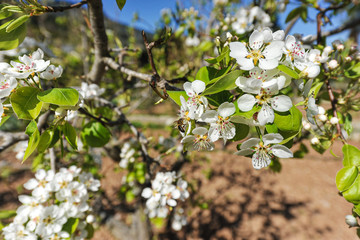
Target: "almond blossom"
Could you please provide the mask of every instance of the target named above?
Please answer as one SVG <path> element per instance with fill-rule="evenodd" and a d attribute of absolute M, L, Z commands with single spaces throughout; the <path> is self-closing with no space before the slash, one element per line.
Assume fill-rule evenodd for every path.
<path fill-rule="evenodd" d="M 234 154 L 245 156 L 252 155 L 252 164 L 255 169 L 260 169 L 269 166 L 271 162 L 273 157 L 285 158 L 289 158 L 293 157 L 293 153 L 289 149 L 283 145 L 278 144 L 283 141 L 283 137 L 277 133 L 271 133 L 263 136 L 262 139 L 256 138 L 251 138 L 242 143 L 240 147 L 240 151 L 239 151 Z"/>
<path fill-rule="evenodd" d="M 236 133 L 236 129 L 234 124 L 230 122 L 230 116 L 234 114 L 236 109 L 233 103 L 225 102 L 219 106 L 219 107 L 217 111 L 213 110 L 209 110 L 204 113 L 201 118 L 201 120 L 205 122 L 210 123 L 209 136 L 210 140 L 213 142 L 217 141 L 219 138 L 223 138 L 225 144 L 228 138 L 229 139 L 233 139 Z"/>
<path fill-rule="evenodd" d="M 262 69 L 267 69 L 265 70 L 276 68 L 282 55 L 282 49 L 284 45 L 284 41 L 273 40 L 268 44 L 264 45 L 264 33 L 256 30 L 250 35 L 248 46 L 241 42 L 234 42 L 230 43 L 230 56 L 236 59 L 237 63 L 240 65 L 240 69 L 245 70 L 250 70 L 254 68 L 254 66 L 258 66 Z"/>

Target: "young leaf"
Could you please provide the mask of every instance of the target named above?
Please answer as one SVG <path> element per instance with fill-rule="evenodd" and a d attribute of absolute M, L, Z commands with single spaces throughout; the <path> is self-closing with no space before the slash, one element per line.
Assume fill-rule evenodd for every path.
<path fill-rule="evenodd" d="M 41 102 L 37 99 L 37 95 L 40 91 L 39 89 L 31 87 L 22 87 L 18 89 L 17 88 L 16 92 L 12 93 L 10 99 L 12 107 L 15 113 L 19 119 L 32 120 L 37 118 L 40 113 L 43 103 Z"/>
<path fill-rule="evenodd" d="M 89 123 L 85 125 L 81 133 L 81 138 L 86 145 L 93 147 L 101 147 L 108 143 L 110 139 L 111 135 L 110 131 L 100 123 L 98 122 L 89 122 Z"/>
<path fill-rule="evenodd" d="M 358 169 L 356 166 L 352 166 L 350 167 L 345 167 L 343 168 L 339 171 L 338 172 L 336 176 L 336 185 L 339 191 L 342 192 L 343 192 L 349 189 L 355 181 L 358 176 Z"/>
<path fill-rule="evenodd" d="M 344 167 L 353 166 L 360 166 L 360 150 L 354 146 L 347 144 L 345 144 L 342 149 L 342 151 L 344 155 L 343 163 Z"/>
<path fill-rule="evenodd" d="M 18 27 L 13 31 L 9 32 L 11 33 L 6 32 L 6 30 L 4 26 L 7 26 L 12 23 L 12 21 L 10 24 L 6 23 L 0 27 L 0 50 L 8 50 L 13 49 L 20 45 L 23 41 L 26 35 L 26 24 L 23 24 Z"/>
<path fill-rule="evenodd" d="M 7 5 L 4 4 L 0 4 L 0 20 L 10 17 L 12 14 L 13 13 L 8 11 L 5 9 L 6 10 L 1 9 Z"/>
<path fill-rule="evenodd" d="M 274 123 L 277 127 L 280 130 L 285 131 L 298 132 L 302 125 L 302 115 L 300 111 L 294 106 L 288 111 L 286 112 L 275 112 L 275 116 Z"/>
<path fill-rule="evenodd" d="M 79 95 L 78 91 L 72 88 L 52 88 L 54 89 L 50 89 L 43 92 L 38 93 L 37 98 L 41 101 L 47 103 L 54 104 L 60 106 L 74 106 L 78 103 L 79 99 Z"/>
<path fill-rule="evenodd" d="M 13 21 L 13 22 L 6 27 L 6 32 L 9 33 L 16 29 L 26 22 L 30 17 L 29 15 L 23 15 L 21 16 Z"/>
<path fill-rule="evenodd" d="M 69 233 L 70 235 L 74 233 L 75 232 L 79 222 L 79 219 L 77 218 L 69 218 L 65 224 L 64 223 L 63 230 Z"/>
<path fill-rule="evenodd" d="M 189 97 L 187 95 L 185 91 L 167 91 L 167 92 L 169 96 L 174 102 L 180 106 L 181 106 L 180 96 L 183 96 L 186 101 Z"/>
<path fill-rule="evenodd" d="M 40 134 L 37 128 L 36 129 L 29 138 L 27 150 L 26 148 L 25 153 L 22 163 L 34 152 L 38 145 L 40 141 Z"/>
<path fill-rule="evenodd" d="M 226 75 L 220 79 L 208 88 L 205 90 L 203 94 L 206 95 L 214 94 L 225 90 L 230 90 L 236 88 L 235 80 L 240 76 L 241 71 L 240 70 L 236 70 Z"/>
<path fill-rule="evenodd" d="M 77 150 L 77 138 L 76 131 L 72 125 L 66 121 L 64 125 L 63 126 L 62 130 L 68 143 L 70 144 L 73 149 Z"/>
<path fill-rule="evenodd" d="M 53 131 L 49 130 L 45 130 L 41 135 L 39 143 L 37 149 L 39 153 L 42 153 L 46 151 L 46 150 L 49 146 L 50 145 L 54 134 Z"/>
<path fill-rule="evenodd" d="M 122 10 L 126 2 L 126 0 L 116 0 L 117 4 L 119 9 Z"/>
<path fill-rule="evenodd" d="M 284 65 L 278 65 L 277 69 L 278 68 L 281 71 L 293 78 L 295 79 L 299 79 L 299 77 L 298 73 L 294 70 Z"/>
<path fill-rule="evenodd" d="M 342 193 L 344 198 L 348 201 L 355 204 L 359 204 L 360 202 L 360 179 L 358 176 L 353 183 L 350 188 Z"/>

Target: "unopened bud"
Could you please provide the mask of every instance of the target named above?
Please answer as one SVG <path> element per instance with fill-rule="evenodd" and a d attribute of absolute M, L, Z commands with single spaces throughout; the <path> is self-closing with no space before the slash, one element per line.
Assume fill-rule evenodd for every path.
<path fill-rule="evenodd" d="M 316 145 L 320 143 L 319 139 L 316 137 L 315 137 L 311 139 L 311 144 Z"/>
<path fill-rule="evenodd" d="M 215 40 L 215 42 L 216 46 L 220 46 L 221 42 L 220 40 L 220 36 L 217 36 Z"/>
<path fill-rule="evenodd" d="M 343 51 L 345 47 L 343 44 L 339 44 L 337 47 L 338 52 L 339 51 Z"/>
<path fill-rule="evenodd" d="M 337 60 L 334 59 L 332 60 L 328 63 L 328 65 L 330 69 L 334 69 L 338 67 L 339 65 L 337 61 Z"/>
<path fill-rule="evenodd" d="M 338 124 L 339 120 L 337 117 L 333 117 L 330 119 L 330 123 L 333 125 L 334 125 Z"/>
<path fill-rule="evenodd" d="M 320 121 L 325 122 L 328 120 L 327 116 L 323 114 L 319 115 L 318 116 L 320 120 Z"/>
<path fill-rule="evenodd" d="M 323 51 L 325 54 L 330 54 L 333 50 L 331 46 L 326 46 Z"/>
<path fill-rule="evenodd" d="M 359 226 L 356 218 L 352 215 L 347 215 L 346 217 L 345 215 L 345 219 L 346 225 L 347 223 L 350 227 L 354 227 Z"/>
<path fill-rule="evenodd" d="M 342 44 L 340 40 L 334 40 L 336 41 L 332 42 L 333 47 L 336 48 L 340 45 Z"/>
<path fill-rule="evenodd" d="M 324 115 L 325 114 L 325 110 L 322 106 L 318 106 L 318 114 L 320 115 Z"/>
<path fill-rule="evenodd" d="M 304 120 L 302 123 L 304 129 L 306 130 L 310 130 L 311 126 L 310 123 Z"/>
<path fill-rule="evenodd" d="M 346 62 L 351 62 L 352 60 L 353 59 L 349 56 L 345 57 L 345 59 Z"/>
<path fill-rule="evenodd" d="M 96 220 L 95 219 L 94 215 L 88 215 L 86 218 L 86 222 L 91 224 L 92 223 Z"/>
<path fill-rule="evenodd" d="M 350 48 L 350 52 L 349 53 L 351 54 L 356 52 L 358 47 L 356 46 L 358 45 L 352 45 Z"/>

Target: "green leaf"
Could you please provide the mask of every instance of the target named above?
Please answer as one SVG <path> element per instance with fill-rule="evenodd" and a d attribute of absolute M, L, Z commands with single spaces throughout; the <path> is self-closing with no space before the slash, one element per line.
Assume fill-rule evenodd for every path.
<path fill-rule="evenodd" d="M 29 138 L 27 150 L 26 148 L 24 156 L 22 163 L 35 151 L 40 141 L 40 134 L 37 128 L 36 129 Z"/>
<path fill-rule="evenodd" d="M 0 213 L 0 219 L 6 219 L 16 216 L 16 211 L 14 210 L 1 210 Z"/>
<path fill-rule="evenodd" d="M 49 146 L 51 144 L 52 138 L 54 133 L 50 130 L 45 130 L 41 135 L 39 143 L 37 149 L 39 153 L 43 153 Z"/>
<path fill-rule="evenodd" d="M 189 98 L 186 93 L 185 91 L 167 91 L 168 94 L 171 99 L 180 106 L 181 106 L 180 96 L 183 96 L 186 102 L 188 98 Z"/>
<path fill-rule="evenodd" d="M 336 177 L 336 185 L 339 191 L 342 192 L 343 192 L 349 189 L 355 181 L 358 176 L 358 169 L 356 166 L 352 166 L 350 167 L 345 167 L 338 171 Z"/>
<path fill-rule="evenodd" d="M 74 106 L 78 103 L 79 99 L 79 95 L 78 91 L 72 88 L 54 88 L 45 91 L 38 94 L 37 98 L 41 101 L 47 103 L 54 104 L 60 106 Z"/>
<path fill-rule="evenodd" d="M 6 28 L 3 26 L 8 26 L 7 22 L 6 25 L 2 25 L 0 28 L 0 50 L 8 50 L 13 49 L 19 46 L 23 41 L 26 35 L 26 24 L 23 24 L 18 27 L 13 31 L 9 32 L 11 33 L 6 32 Z"/>
<path fill-rule="evenodd" d="M 18 89 L 17 88 L 16 92 L 12 93 L 10 99 L 12 107 L 15 113 L 19 119 L 23 119 L 30 120 L 36 119 L 40 113 L 43 103 L 41 102 L 37 99 L 37 95 L 40 91 L 39 89 L 31 87 L 22 87 Z"/>
<path fill-rule="evenodd" d="M 66 121 L 62 128 L 63 133 L 67 141 L 71 146 L 73 149 L 77 150 L 77 138 L 76 131 L 72 125 L 68 122 Z"/>
<path fill-rule="evenodd" d="M 94 226 L 93 228 L 92 224 L 87 224 L 85 228 L 85 229 L 87 232 L 86 240 L 87 239 L 92 239 L 94 234 Z"/>
<path fill-rule="evenodd" d="M 280 130 L 285 131 L 298 132 L 302 125 L 302 115 L 300 111 L 294 106 L 288 111 L 286 112 L 275 112 L 275 116 L 274 123 L 277 127 Z"/>
<path fill-rule="evenodd" d="M 116 2 L 118 6 L 119 9 L 122 10 L 126 2 L 126 0 L 116 0 Z"/>
<path fill-rule="evenodd" d="M 84 143 L 89 146 L 94 147 L 101 147 L 105 145 L 105 144 L 109 142 L 111 135 L 110 131 L 100 123 L 98 122 L 89 122 L 89 123 L 85 125 L 81 133 L 81 137 Z"/>
<path fill-rule="evenodd" d="M 344 167 L 351 166 L 360 166 L 360 150 L 354 146 L 347 144 L 345 144 L 342 149 L 342 151 L 344 155 L 343 163 Z"/>
<path fill-rule="evenodd" d="M 75 232 L 79 222 L 79 219 L 77 218 L 69 218 L 65 224 L 63 226 L 62 230 L 67 232 L 71 235 Z"/>
<path fill-rule="evenodd" d="M 247 119 L 252 119 L 254 114 L 257 112 L 259 112 L 261 110 L 261 106 L 258 106 L 256 105 L 252 108 L 253 109 L 247 112 L 243 112 L 240 110 L 239 109 L 237 104 L 235 104 L 236 110 L 235 114 L 233 115 L 237 116 L 241 116 Z"/>
<path fill-rule="evenodd" d="M 344 75 L 349 78 L 356 78 L 360 77 L 360 62 L 359 62 L 356 64 L 347 71 L 345 71 Z"/>
<path fill-rule="evenodd" d="M 228 54 L 229 56 L 230 50 L 230 49 L 228 46 L 226 47 L 225 48 L 220 55 L 215 58 L 212 58 L 206 59 L 204 60 L 211 64 L 215 64 L 221 62 Z"/>
<path fill-rule="evenodd" d="M 344 198 L 348 201 L 355 204 L 359 204 L 360 202 L 360 179 L 358 176 L 353 183 L 350 188 L 342 193 Z"/>
<path fill-rule="evenodd" d="M 285 21 L 285 23 L 288 23 L 289 22 L 301 14 L 302 11 L 304 11 L 304 7 L 302 6 L 299 7 L 294 9 L 288 14 L 288 15 Z"/>
<path fill-rule="evenodd" d="M 236 70 L 232 72 L 219 79 L 219 80 L 209 87 L 204 91 L 203 95 L 208 95 L 213 94 L 226 90 L 231 90 L 235 88 L 236 88 L 235 80 L 239 77 L 242 71 L 238 70 Z"/>
<path fill-rule="evenodd" d="M 2 117 L 0 123 L 0 127 L 12 116 L 7 115 L 7 116 Z"/>
<path fill-rule="evenodd" d="M 278 129 L 274 123 L 270 124 L 266 124 L 265 127 L 267 133 L 278 133 Z"/>
<path fill-rule="evenodd" d="M 37 129 L 37 125 L 36 121 L 31 121 L 26 128 L 25 133 L 26 134 L 29 136 L 31 136 L 38 128 Z"/>
<path fill-rule="evenodd" d="M 243 139 L 247 137 L 249 133 L 249 129 L 250 129 L 248 125 L 239 123 L 232 123 L 235 125 L 236 129 L 236 134 L 233 139 L 229 139 L 232 141 L 238 141 Z"/>
<path fill-rule="evenodd" d="M 347 113 L 345 117 L 344 128 L 346 131 L 349 136 L 351 134 L 353 130 L 352 123 L 352 117 L 350 113 Z"/>
<path fill-rule="evenodd" d="M 12 14 L 13 13 L 6 10 L 7 9 L 3 10 L 3 7 L 8 6 L 5 4 L 0 4 L 0 20 L 10 17 Z"/>
<path fill-rule="evenodd" d="M 6 28 L 6 32 L 9 33 L 13 31 L 25 23 L 30 17 L 29 15 L 23 15 L 21 16 L 10 23 Z"/>
<path fill-rule="evenodd" d="M 277 69 L 278 68 L 281 71 L 293 78 L 295 79 L 299 79 L 299 77 L 298 73 L 294 70 L 284 65 L 278 65 Z"/>
<path fill-rule="evenodd" d="M 55 130 L 53 130 L 53 134 L 50 145 L 48 147 L 50 148 L 54 146 L 60 138 L 60 132 L 58 128 L 55 128 Z"/>
<path fill-rule="evenodd" d="M 211 105 L 218 107 L 219 106 L 223 103 L 225 102 L 229 102 L 232 95 L 229 91 L 223 91 L 218 93 L 206 96 L 206 97 Z"/>
<path fill-rule="evenodd" d="M 323 85 L 325 83 L 323 82 L 318 82 L 313 85 L 315 86 L 312 86 L 309 92 L 309 96 L 312 95 L 313 95 L 314 98 L 316 98 L 318 94 L 318 93 Z"/>

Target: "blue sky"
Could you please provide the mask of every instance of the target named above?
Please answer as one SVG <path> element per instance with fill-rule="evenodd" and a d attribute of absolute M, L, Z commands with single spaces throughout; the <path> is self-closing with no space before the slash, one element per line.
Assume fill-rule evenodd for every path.
<path fill-rule="evenodd" d="M 134 26 L 139 29 L 143 29 L 152 32 L 155 28 L 160 16 L 161 9 L 166 8 L 175 9 L 176 0 L 127 0 L 127 1 L 122 11 L 119 10 L 115 0 L 103 0 L 105 14 L 112 20 L 127 24 L 131 24 L 135 12 L 137 12 L 142 21 L 137 22 Z M 316 17 L 316 11 L 310 8 L 308 15 L 311 20 L 307 23 L 303 23 L 301 20 L 297 21 L 290 34 L 297 33 L 301 33 L 305 36 L 310 34 L 315 35 L 316 33 L 316 25 L 315 21 Z M 347 17 L 345 13 L 332 18 L 334 26 L 328 25 L 323 29 L 328 30 L 338 27 Z M 286 17 L 290 11 L 299 5 L 291 2 L 284 13 L 280 15 L 280 23 L 283 29 L 287 28 L 285 22 Z M 333 40 L 338 39 L 345 40 L 348 35 L 348 31 L 328 38 L 328 43 L 331 43 Z M 190 4 L 190 0 L 185 1 L 181 1 Z M 76 2 L 75 0 L 70 2 Z M 248 0 L 242 1 L 247 2 Z"/>

